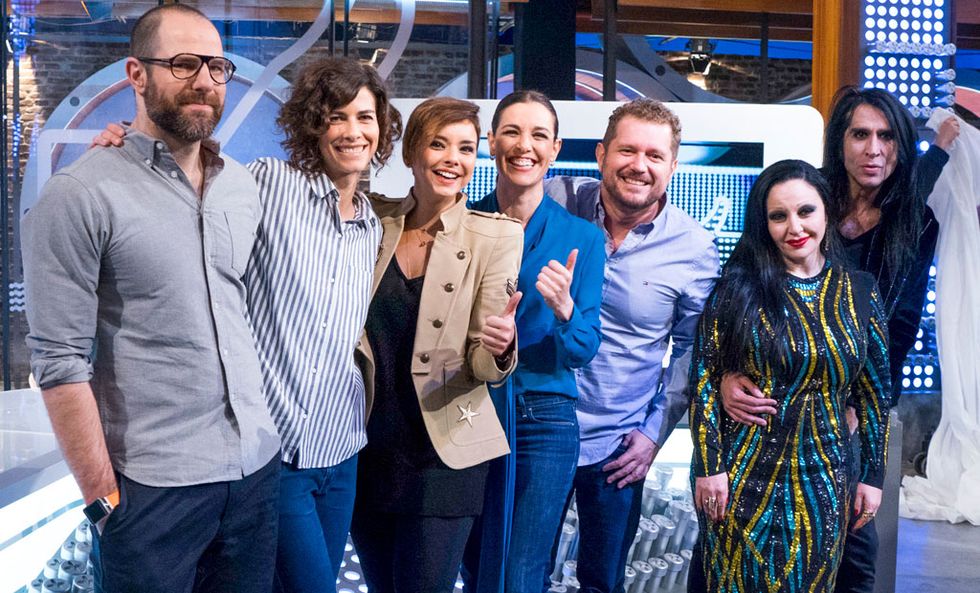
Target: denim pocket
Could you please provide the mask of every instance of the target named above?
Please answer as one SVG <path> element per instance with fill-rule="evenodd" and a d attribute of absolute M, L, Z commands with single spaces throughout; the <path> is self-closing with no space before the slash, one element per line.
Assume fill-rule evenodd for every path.
<path fill-rule="evenodd" d="M 575 400 L 564 396 L 563 395 L 525 395 L 521 398 L 523 402 L 523 417 L 530 422 L 568 427 L 577 427 Z"/>
<path fill-rule="evenodd" d="M 119 496 L 119 503 L 107 517 L 103 526 L 103 533 L 107 532 L 110 528 L 115 526 L 122 518 L 129 505 L 128 502 L 128 490 L 125 483 L 127 479 L 121 474 L 116 471 L 116 479 Z"/>

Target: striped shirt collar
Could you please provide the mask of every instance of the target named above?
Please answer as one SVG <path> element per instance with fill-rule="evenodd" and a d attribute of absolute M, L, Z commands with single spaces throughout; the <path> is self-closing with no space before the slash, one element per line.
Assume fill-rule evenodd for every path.
<path fill-rule="evenodd" d="M 306 175 L 305 178 L 312 192 L 317 199 L 323 199 L 331 201 L 333 206 L 339 203 L 340 196 L 339 190 L 326 173 L 320 173 L 316 175 Z M 365 220 L 369 217 L 366 209 L 368 202 L 365 194 L 360 191 L 355 191 L 353 198 L 353 203 L 355 210 L 355 217 L 351 220 Z"/>

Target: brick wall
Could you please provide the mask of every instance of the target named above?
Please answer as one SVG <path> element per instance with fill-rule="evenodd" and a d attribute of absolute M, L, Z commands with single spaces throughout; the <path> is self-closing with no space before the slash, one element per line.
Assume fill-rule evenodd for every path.
<path fill-rule="evenodd" d="M 730 55 L 715 55 L 708 75 L 705 80 L 707 90 L 725 97 L 746 102 L 758 102 L 760 98 L 760 58 L 752 56 Z M 768 102 L 777 102 L 785 96 L 812 82 L 811 65 L 810 60 L 778 59 L 770 59 L 768 66 Z M 683 52 L 671 52 L 661 54 L 675 70 L 685 76 L 691 72 L 688 54 Z"/>

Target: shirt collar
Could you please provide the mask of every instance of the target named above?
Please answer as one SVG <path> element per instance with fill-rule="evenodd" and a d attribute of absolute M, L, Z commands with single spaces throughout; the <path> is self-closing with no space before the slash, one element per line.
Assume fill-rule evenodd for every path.
<path fill-rule="evenodd" d="M 649 222 L 640 224 L 633 228 L 631 232 L 642 234 L 647 234 L 656 228 L 657 221 L 665 221 L 667 217 L 667 211 L 670 203 L 669 196 L 666 194 L 661 198 L 662 202 L 661 208 L 657 215 Z M 601 193 L 597 191 L 596 195 L 593 215 L 594 219 L 601 228 L 605 231 L 605 219 L 606 215 L 601 198 Z"/>
<path fill-rule="evenodd" d="M 316 199 L 328 200 L 332 204 L 338 204 L 340 199 L 339 190 L 326 173 L 320 173 L 316 175 L 306 175 L 305 178 Z M 360 191 L 355 191 L 353 198 L 353 204 L 355 208 L 355 216 L 353 220 L 364 220 L 368 218 L 368 204 L 366 195 Z"/>
<path fill-rule="evenodd" d="M 171 169 L 177 166 L 171 151 L 164 141 L 150 136 L 129 126 L 124 126 L 125 132 L 125 142 L 122 149 L 130 152 L 148 165 L 163 169 Z M 220 143 L 211 137 L 201 141 L 201 148 L 202 160 L 204 165 L 206 185 L 216 175 L 222 171 L 224 166 L 224 161 L 220 154 Z"/>

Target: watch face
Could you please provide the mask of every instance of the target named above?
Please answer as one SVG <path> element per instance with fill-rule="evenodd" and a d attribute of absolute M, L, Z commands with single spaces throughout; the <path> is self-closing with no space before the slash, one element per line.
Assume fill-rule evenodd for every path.
<path fill-rule="evenodd" d="M 88 520 L 93 524 L 96 524 L 104 518 L 110 513 L 111 508 L 106 500 L 102 499 L 97 499 L 89 505 L 85 507 L 83 511 Z"/>

